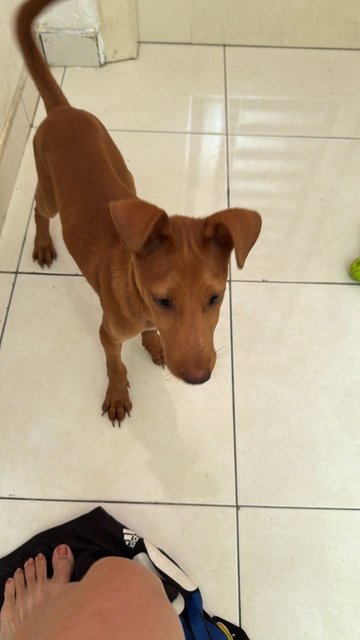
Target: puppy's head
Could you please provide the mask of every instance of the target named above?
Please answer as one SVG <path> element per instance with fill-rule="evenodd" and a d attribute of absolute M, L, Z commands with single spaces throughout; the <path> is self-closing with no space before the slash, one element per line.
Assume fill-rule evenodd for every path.
<path fill-rule="evenodd" d="M 164 348 L 166 364 L 174 375 L 190 384 L 199 384 L 209 380 L 216 360 L 213 338 L 225 289 L 231 252 L 234 248 L 238 265 L 241 269 L 249 252 L 256 241 L 261 229 L 261 218 L 257 212 L 241 209 L 229 209 L 201 219 L 179 216 L 168 217 L 164 211 L 139 199 L 111 203 L 110 208 L 113 222 L 128 251 L 132 253 L 137 285 L 142 297 L 150 311 L 151 319 L 159 331 Z"/>

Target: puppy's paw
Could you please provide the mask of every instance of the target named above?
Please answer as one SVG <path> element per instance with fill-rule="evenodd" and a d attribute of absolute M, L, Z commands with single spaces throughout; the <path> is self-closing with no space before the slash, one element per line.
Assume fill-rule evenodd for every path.
<path fill-rule="evenodd" d="M 163 348 L 159 334 L 155 331 L 147 331 L 142 333 L 142 343 L 144 347 L 149 353 L 151 357 L 153 362 L 157 365 L 164 367 L 165 365 L 165 357 Z"/>
<path fill-rule="evenodd" d="M 35 242 L 33 254 L 32 256 L 34 261 L 37 261 L 39 265 L 43 268 L 45 264 L 50 267 L 53 261 L 57 259 L 57 253 L 53 244 L 53 243 L 50 237 L 50 241 L 46 243 L 40 243 L 36 241 Z"/>
<path fill-rule="evenodd" d="M 130 412 L 132 408 L 132 404 L 129 397 L 127 386 L 116 386 L 110 383 L 109 384 L 104 402 L 102 406 L 103 414 L 107 413 L 109 420 L 113 423 L 113 427 L 117 421 L 119 427 L 126 414 L 130 417 Z"/>

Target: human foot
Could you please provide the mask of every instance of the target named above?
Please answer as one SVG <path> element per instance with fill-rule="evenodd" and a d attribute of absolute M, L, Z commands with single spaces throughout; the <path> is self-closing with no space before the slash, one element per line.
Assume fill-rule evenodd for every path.
<path fill-rule="evenodd" d="M 42 554 L 38 554 L 35 559 L 29 558 L 22 569 L 17 569 L 13 578 L 9 578 L 6 583 L 4 593 L 4 602 L 0 612 L 0 640 L 12 640 L 18 627 L 34 613 L 39 607 L 62 591 L 64 587 L 70 580 L 74 565 L 74 559 L 70 548 L 66 545 L 59 545 L 54 551 L 52 559 L 53 575 L 51 579 L 47 579 L 47 568 L 46 557 Z"/>

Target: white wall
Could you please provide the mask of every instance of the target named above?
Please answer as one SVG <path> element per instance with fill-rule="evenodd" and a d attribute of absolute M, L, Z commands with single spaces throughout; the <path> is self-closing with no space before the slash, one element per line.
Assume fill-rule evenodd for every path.
<path fill-rule="evenodd" d="M 43 12 L 38 21 L 40 30 L 46 30 L 46 28 L 59 30 L 63 29 L 67 30 L 78 29 L 97 29 L 99 24 L 96 0 L 67 0 L 59 3 L 48 10 Z"/>
<path fill-rule="evenodd" d="M 20 79 L 20 75 L 23 67 L 22 59 L 16 46 L 13 35 L 13 20 L 14 10 L 21 4 L 21 0 L 0 0 L 0 76 L 1 80 L 0 101 L 0 145 L 1 143 L 1 136 L 7 115 L 11 106 L 15 91 Z"/>
<path fill-rule="evenodd" d="M 30 129 L 30 125 L 36 108 L 37 100 L 37 92 L 31 82 L 27 81 L 22 59 L 15 40 L 13 25 L 15 12 L 22 0 L 0 0 L 0 141 L 0 231 L 8 207 L 16 177 Z"/>
<path fill-rule="evenodd" d="M 271 46 L 342 48 L 360 48 L 360 0 L 354 0 L 246 0 L 138 0 L 139 32 L 141 41 L 170 42 L 189 42 L 196 43 Z"/>

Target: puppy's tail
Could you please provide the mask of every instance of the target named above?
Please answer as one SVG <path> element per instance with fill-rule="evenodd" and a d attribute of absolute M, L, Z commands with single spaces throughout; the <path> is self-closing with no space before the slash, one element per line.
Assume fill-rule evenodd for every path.
<path fill-rule="evenodd" d="M 55 0 L 27 0 L 19 9 L 16 19 L 16 33 L 26 64 L 30 73 L 45 104 L 47 113 L 57 106 L 69 104 L 60 87 L 54 79 L 48 67 L 35 42 L 32 32 L 32 24 L 37 15 L 47 6 L 53 3 Z"/>

